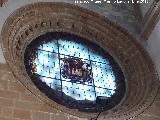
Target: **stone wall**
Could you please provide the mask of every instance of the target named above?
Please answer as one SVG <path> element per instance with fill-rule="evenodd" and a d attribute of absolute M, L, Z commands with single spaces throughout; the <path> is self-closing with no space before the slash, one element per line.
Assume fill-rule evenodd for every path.
<path fill-rule="evenodd" d="M 6 64 L 0 64 L 0 120 L 76 120 L 79 118 L 75 118 L 67 114 L 63 113 L 44 103 L 37 98 L 28 90 L 19 83 L 13 75 Z"/>
<path fill-rule="evenodd" d="M 75 34 L 77 29 L 78 31 L 77 33 L 88 38 L 94 38 L 94 40 L 102 46 L 109 50 L 122 65 L 127 77 L 126 77 L 128 84 L 128 88 L 126 100 L 119 108 L 121 114 L 117 113 L 116 117 L 120 119 L 120 117 L 127 120 L 126 117 L 136 116 L 142 112 L 146 107 L 149 108 L 135 119 L 144 120 L 148 119 L 150 120 L 159 119 L 158 111 L 159 109 L 159 103 L 155 101 L 152 106 L 148 106 L 156 92 L 152 93 L 152 90 L 156 89 L 157 86 L 152 63 L 149 57 L 145 51 L 136 41 L 128 32 L 119 27 L 115 23 L 111 22 L 107 19 L 89 11 L 90 15 L 86 14 L 88 10 L 83 11 L 83 13 L 76 8 L 72 10 L 68 9 L 64 9 L 60 6 L 59 10 L 68 10 L 67 14 L 64 14 L 64 16 L 70 13 L 77 23 L 76 24 L 68 18 L 64 23 L 63 19 L 57 19 L 61 26 L 55 24 L 54 28 L 62 30 L 67 30 L 71 32 L 75 32 Z M 19 12 L 15 13 L 19 16 L 17 17 L 13 16 L 6 26 L 7 26 L 2 35 L 4 46 L 6 53 L 7 62 L 10 63 L 10 67 L 14 73 L 16 73 L 17 78 L 14 78 L 12 74 L 6 64 L 0 65 L 0 80 L 3 82 L 0 82 L 0 109 L 1 115 L 0 120 L 64 120 L 74 120 L 79 119 L 63 112 L 63 113 L 48 105 L 28 91 L 35 87 L 33 86 L 25 88 L 22 86 L 29 86 L 29 82 L 25 81 L 27 79 L 20 79 L 21 74 L 17 74 L 25 70 L 19 69 L 17 73 L 15 72 L 18 67 L 21 68 L 20 63 L 23 63 L 18 58 L 15 53 L 20 53 L 17 48 L 12 46 L 18 45 L 27 41 L 27 37 L 18 39 L 15 38 L 18 36 L 23 37 L 22 33 L 28 29 L 22 29 L 28 26 L 24 25 L 27 23 L 23 21 L 29 18 L 22 14 L 18 14 Z M 46 31 L 51 28 L 43 20 L 48 20 L 49 17 L 43 17 L 43 19 L 40 18 L 38 23 L 34 21 L 30 23 L 31 27 L 35 27 L 35 28 L 31 30 L 31 34 L 25 34 L 32 38 L 33 38 L 33 32 L 37 37 L 41 30 Z M 23 17 L 22 21 L 22 27 L 17 21 L 17 28 L 16 25 L 10 25 L 19 17 Z M 40 15 L 45 10 L 39 10 Z M 12 32 L 11 28 L 12 26 L 16 27 Z M 18 78 L 24 85 L 20 84 L 17 79 Z M 73 17 L 75 13 L 80 17 Z M 16 31 L 17 36 L 14 36 L 14 31 Z M 23 40 L 22 42 L 18 42 L 17 40 Z M 144 104 L 149 100 L 149 104 Z M 60 14 L 59 18 L 64 17 Z M 34 9 L 33 12 L 33 16 L 38 14 L 34 14 Z M 151 100 L 146 99 L 151 97 Z M 117 110 L 115 108 L 112 112 Z M 53 13 L 54 9 L 50 12 Z M 58 21 L 52 21 L 53 23 Z M 12 34 L 9 34 L 9 30 Z M 103 120 L 107 119 L 108 118 L 104 118 Z M 40 9 L 43 5 L 39 7 Z M 27 6 L 25 10 L 23 11 L 27 10 Z M 22 9 L 19 11 L 22 12 Z M 85 20 L 86 26 L 84 23 Z M 36 27 L 37 25 L 40 27 Z M 93 30 L 90 28 L 94 28 Z M 124 117 L 122 117 L 123 113 Z M 43 15 L 47 16 L 46 14 Z M 62 25 L 65 24 L 65 26 Z"/>
<path fill-rule="evenodd" d="M 126 91 L 125 96 L 121 102 L 117 106 L 110 110 L 103 113 L 103 117 L 112 120 L 117 118 L 122 120 L 128 118 L 132 118 L 143 112 L 150 104 L 156 94 L 157 88 L 158 88 L 157 83 L 158 82 L 154 67 L 152 62 L 146 51 L 143 48 L 128 32 L 119 26 L 117 24 L 102 16 L 86 9 L 69 4 L 61 3 L 36 3 L 16 10 L 7 20 L 4 25 L 2 32 L 2 43 L 6 60 L 15 76 L 34 94 L 38 96 L 42 100 L 47 103 L 66 113 L 66 112 L 80 117 L 89 118 L 94 116 L 98 114 L 89 114 L 80 112 L 76 110 L 66 109 L 66 107 L 58 105 L 47 97 L 34 86 L 25 70 L 23 62 L 24 62 L 23 54 L 24 54 L 26 46 L 32 41 L 32 38 L 51 31 L 60 31 L 72 33 L 83 37 L 97 44 L 106 50 L 120 65 L 126 80 Z"/>
<path fill-rule="evenodd" d="M 9 68 L 6 64 L 0 64 L 0 111 L 0 120 L 84 120 L 61 112 L 55 109 L 44 103 L 37 98 L 28 90 L 22 85 L 16 79 L 11 72 Z M 133 119 L 136 120 L 159 120 L 160 118 L 160 88 L 157 95 L 157 96 L 155 99 L 155 100 L 151 106 L 145 111 L 140 115 L 137 117 Z"/>

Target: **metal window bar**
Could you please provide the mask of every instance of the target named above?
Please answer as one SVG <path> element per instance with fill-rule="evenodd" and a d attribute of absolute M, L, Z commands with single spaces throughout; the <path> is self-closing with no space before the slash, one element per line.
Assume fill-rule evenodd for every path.
<path fill-rule="evenodd" d="M 93 78 L 93 82 L 95 94 L 95 99 L 97 96 L 95 86 L 94 80 Z M 90 56 L 89 52 L 89 48 L 88 47 L 88 52 L 90 64 L 91 64 Z M 91 72 L 92 70 L 92 64 L 91 66 Z"/>
<path fill-rule="evenodd" d="M 59 64 L 59 68 L 61 68 L 60 63 L 60 58 L 59 45 L 58 40 L 56 40 L 56 42 L 58 49 L 58 54 Z M 61 76 L 62 76 L 61 73 L 61 69 L 59 69 L 60 71 L 60 75 L 61 87 L 61 95 L 63 99 L 63 95 L 62 84 L 63 84 Z"/>

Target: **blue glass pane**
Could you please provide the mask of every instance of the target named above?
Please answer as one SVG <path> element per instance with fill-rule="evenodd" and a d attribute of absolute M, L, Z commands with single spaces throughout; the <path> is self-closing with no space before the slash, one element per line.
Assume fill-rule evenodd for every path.
<path fill-rule="evenodd" d="M 61 91 L 68 96 L 72 97 L 73 99 L 80 100 L 84 100 L 95 101 L 97 96 L 101 96 L 110 97 L 115 93 L 116 87 L 115 76 L 113 72 L 112 67 L 107 59 L 97 53 L 93 50 L 84 45 L 81 44 L 73 41 L 69 41 L 61 39 L 57 40 L 53 40 L 52 42 L 45 43 L 39 46 L 36 51 L 37 56 L 34 60 L 33 58 L 32 64 L 37 66 L 33 72 L 38 74 L 43 82 L 44 82 L 50 87 L 55 90 L 60 91 Z M 71 78 L 64 77 L 62 74 L 64 68 L 63 67 L 66 63 L 63 61 L 66 59 L 70 60 L 68 59 L 70 58 L 74 59 L 73 60 L 77 58 L 83 63 L 82 68 L 84 71 L 86 67 L 87 68 L 89 73 L 90 73 L 90 79 L 87 81 L 79 80 L 75 80 Z M 75 70 L 73 68 L 71 72 L 68 68 L 68 72 L 73 74 L 77 74 L 81 77 L 84 73 L 80 70 Z"/>

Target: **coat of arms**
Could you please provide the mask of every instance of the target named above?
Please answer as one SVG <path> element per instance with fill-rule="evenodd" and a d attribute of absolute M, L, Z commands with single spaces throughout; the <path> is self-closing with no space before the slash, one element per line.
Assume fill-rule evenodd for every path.
<path fill-rule="evenodd" d="M 71 82 L 81 82 L 79 83 L 91 82 L 93 78 L 92 79 L 92 74 L 91 65 L 87 63 L 84 61 L 83 61 L 79 58 L 62 58 L 64 59 L 60 59 L 64 62 L 61 65 L 62 77 L 66 79 L 71 79 Z"/>

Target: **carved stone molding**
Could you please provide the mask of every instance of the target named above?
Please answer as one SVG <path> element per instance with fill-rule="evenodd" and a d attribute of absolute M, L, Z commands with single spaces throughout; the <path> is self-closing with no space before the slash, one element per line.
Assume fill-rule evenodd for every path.
<path fill-rule="evenodd" d="M 154 0 L 153 3 L 148 11 L 144 17 L 142 21 L 142 25 L 141 25 L 142 27 L 141 32 L 141 36 L 145 39 L 147 40 L 152 32 L 155 26 L 158 22 L 160 19 L 160 1 L 158 0 Z"/>
<path fill-rule="evenodd" d="M 102 113 L 100 117 L 103 119 L 112 120 L 119 120 L 130 119 L 135 117 L 141 113 L 152 103 L 157 92 L 158 86 L 158 80 L 154 66 L 150 58 L 147 53 L 139 43 L 125 30 L 105 17 L 86 9 L 73 5 L 65 3 L 36 3 L 22 7 L 9 16 L 4 25 L 1 33 L 2 39 L 2 48 L 5 49 L 4 54 L 6 60 L 16 78 L 36 96 L 47 104 L 48 104 L 59 110 L 79 117 L 90 118 L 95 116 L 98 114 L 92 114 L 81 112 L 77 110 L 69 109 L 64 106 L 60 105 L 55 102 L 51 100 L 37 88 L 35 86 L 30 79 L 26 72 L 24 65 L 24 52 L 26 47 L 34 38 L 43 34 L 47 32 L 54 32 L 56 31 L 67 32 L 75 34 L 85 38 L 97 44 L 103 48 L 112 55 L 112 56 L 120 65 L 125 76 L 127 86 L 125 96 L 119 104 L 113 108 L 107 111 Z"/>

